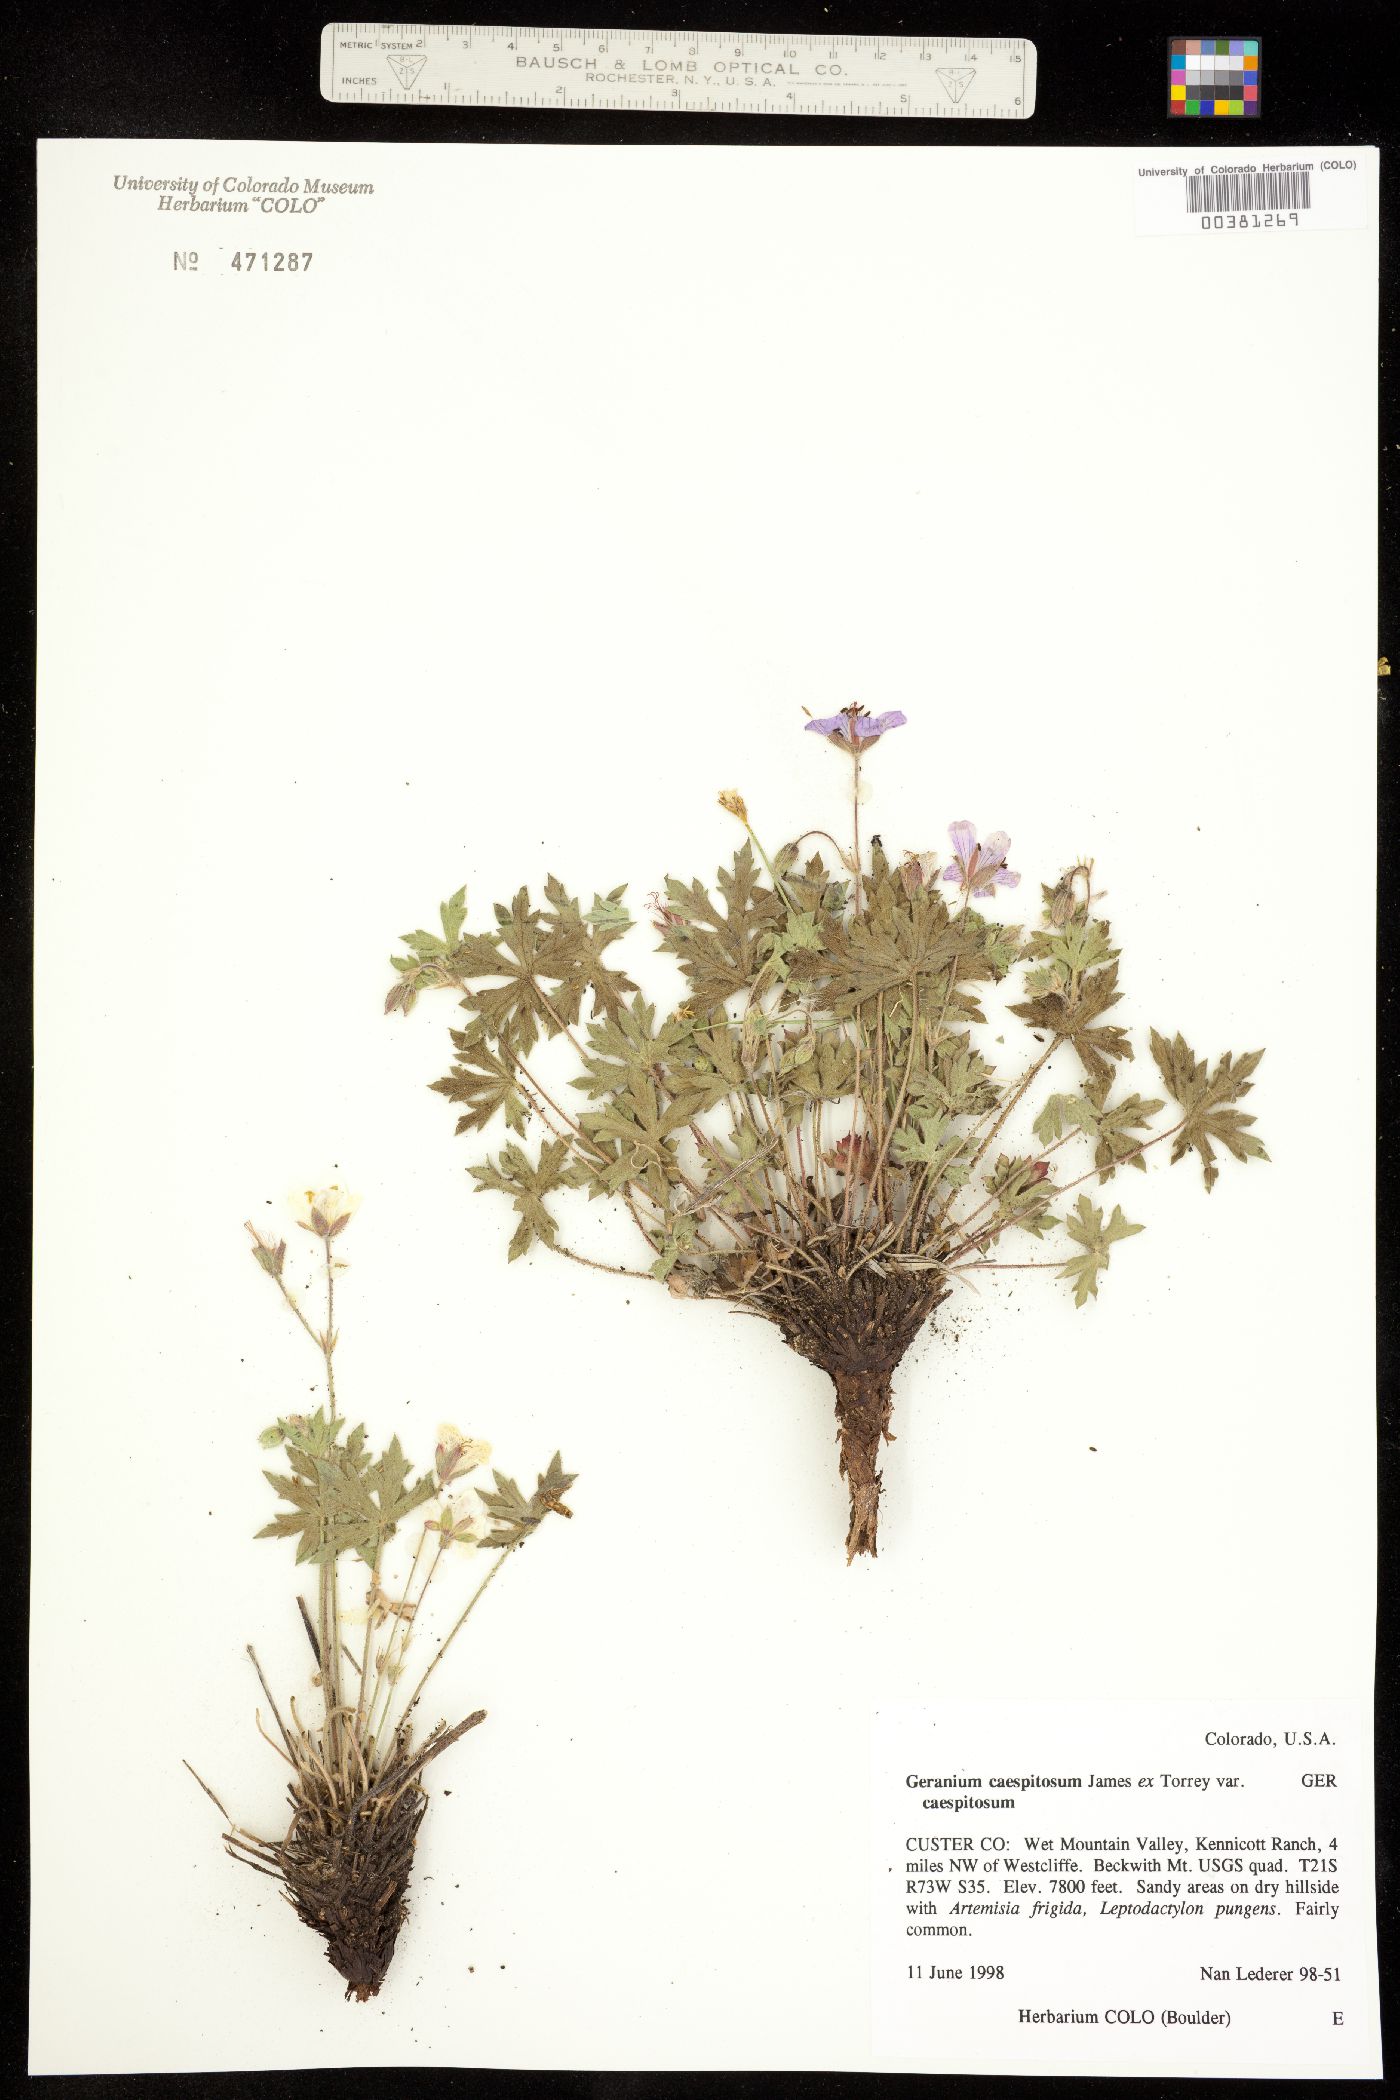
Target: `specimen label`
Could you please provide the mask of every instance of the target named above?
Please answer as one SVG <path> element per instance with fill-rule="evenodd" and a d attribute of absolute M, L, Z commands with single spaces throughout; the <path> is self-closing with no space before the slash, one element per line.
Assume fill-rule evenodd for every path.
<path fill-rule="evenodd" d="M 497 25 L 329 23 L 322 32 L 320 82 L 324 99 L 348 103 L 626 110 L 662 113 L 1020 120 L 1035 110 L 1036 46 L 1020 37 L 892 37 L 680 29 L 510 27 Z"/>
<path fill-rule="evenodd" d="M 1285 146 L 1265 152 L 1217 149 L 1206 152 L 1143 151 L 1134 173 L 1135 222 L 1138 235 L 1255 235 L 1364 228 L 1369 224 L 1376 149 L 1356 146 L 1294 148 Z"/>
<path fill-rule="evenodd" d="M 872 1777 L 872 2040 L 876 2053 L 949 2070 L 1059 2070 L 1130 2076 L 1266 2075 L 1373 2078 L 1380 2070 L 1370 1789 L 1371 1717 L 1360 1701 L 1246 1700 L 998 1700 L 892 1704 L 874 1716 Z"/>

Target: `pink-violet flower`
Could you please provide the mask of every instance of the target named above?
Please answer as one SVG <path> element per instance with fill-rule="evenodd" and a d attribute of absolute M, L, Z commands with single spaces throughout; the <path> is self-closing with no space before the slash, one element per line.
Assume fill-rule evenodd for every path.
<path fill-rule="evenodd" d="M 962 819 L 948 827 L 954 850 L 954 860 L 943 872 L 943 880 L 960 884 L 974 897 L 992 896 L 993 885 L 1013 887 L 1020 882 L 1020 874 L 1004 865 L 1010 844 L 1009 834 L 1000 831 L 990 834 L 985 841 L 979 841 L 973 823 Z"/>
<path fill-rule="evenodd" d="M 891 730 L 905 725 L 907 718 L 901 710 L 890 710 L 874 716 L 856 703 L 840 712 L 827 717 L 809 719 L 805 726 L 807 730 L 821 734 L 836 745 L 848 750 L 867 747 Z"/>

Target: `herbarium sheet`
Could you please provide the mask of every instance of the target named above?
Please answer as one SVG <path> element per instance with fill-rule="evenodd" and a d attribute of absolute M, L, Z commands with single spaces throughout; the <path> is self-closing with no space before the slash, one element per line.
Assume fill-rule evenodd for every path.
<path fill-rule="evenodd" d="M 1317 168 L 1318 205 L 1217 229 L 1164 156 L 1113 151 L 462 147 L 84 140 L 42 147 L 33 2068 L 146 2072 L 350 2063 L 1354 2076 L 1378 2071 L 1369 1772 L 1373 1561 L 1371 1174 L 1376 227 L 1374 154 Z"/>

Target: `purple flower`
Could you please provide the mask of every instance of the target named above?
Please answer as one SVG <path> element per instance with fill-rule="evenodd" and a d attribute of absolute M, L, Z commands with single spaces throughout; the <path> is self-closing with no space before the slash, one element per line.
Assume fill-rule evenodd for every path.
<path fill-rule="evenodd" d="M 805 729 L 824 735 L 830 741 L 848 750 L 870 745 L 888 731 L 905 725 L 907 719 L 903 712 L 892 709 L 874 717 L 856 703 L 836 714 L 828 717 L 811 719 L 805 724 Z"/>
<path fill-rule="evenodd" d="M 954 848 L 955 859 L 943 872 L 943 880 L 960 884 L 974 897 L 991 897 L 993 885 L 1013 887 L 1019 883 L 1020 875 L 1006 867 L 1005 860 L 1010 844 L 1009 835 L 999 831 L 989 835 L 985 842 L 979 842 L 973 824 L 962 819 L 948 827 Z"/>

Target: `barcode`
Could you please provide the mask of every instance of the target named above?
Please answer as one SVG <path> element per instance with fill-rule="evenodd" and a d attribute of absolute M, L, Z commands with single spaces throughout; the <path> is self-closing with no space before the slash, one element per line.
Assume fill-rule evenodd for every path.
<path fill-rule="evenodd" d="M 1308 169 L 1233 167 L 1210 172 L 1198 171 L 1186 175 L 1186 209 L 1192 214 L 1311 209 L 1310 173 Z"/>

